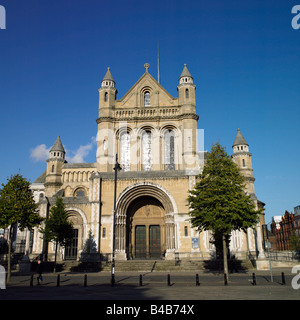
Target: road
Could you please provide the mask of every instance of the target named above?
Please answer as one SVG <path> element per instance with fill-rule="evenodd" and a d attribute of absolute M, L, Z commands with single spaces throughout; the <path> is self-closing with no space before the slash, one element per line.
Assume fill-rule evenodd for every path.
<path fill-rule="evenodd" d="M 223 274 L 199 271 L 199 285 L 196 285 L 196 273 L 187 272 L 175 273 L 170 272 L 169 281 L 167 272 L 150 272 L 146 273 L 128 272 L 116 273 L 115 287 L 111 287 L 110 282 L 111 278 L 110 273 L 105 272 L 83 274 L 79 273 L 61 273 L 57 274 L 49 273 L 43 275 L 43 284 L 37 287 L 36 275 L 34 275 L 32 286 L 30 285 L 31 279 L 30 275 L 13 274 L 11 283 L 7 285 L 6 290 L 0 290 L 0 300 L 108 300 L 112 301 L 121 300 L 223 300 L 300 300 L 300 290 L 293 289 L 291 282 L 295 274 L 291 274 L 291 268 L 273 270 L 273 282 L 271 282 L 269 271 L 250 271 L 242 273 L 234 273 L 229 275 L 229 282 L 225 286 Z M 256 285 L 253 284 L 253 272 L 255 272 Z M 281 276 L 284 271 L 284 284 Z M 142 275 L 142 283 L 140 283 L 140 275 Z M 59 274 L 59 287 L 57 284 Z"/>

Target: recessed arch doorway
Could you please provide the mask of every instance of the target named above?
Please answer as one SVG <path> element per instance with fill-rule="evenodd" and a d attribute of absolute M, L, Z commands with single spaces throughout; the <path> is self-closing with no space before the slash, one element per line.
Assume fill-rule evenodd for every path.
<path fill-rule="evenodd" d="M 162 257 L 166 249 L 165 244 L 166 244 L 165 237 L 165 210 L 160 201 L 153 197 L 149 196 L 141 196 L 133 201 L 129 206 L 127 212 L 127 220 L 126 224 L 127 232 L 127 236 L 126 243 L 128 258 L 133 259 L 158 259 Z"/>
<path fill-rule="evenodd" d="M 116 213 L 116 255 L 123 259 L 154 259 L 163 258 L 164 254 L 175 249 L 175 234 L 174 211 L 174 199 L 161 187 L 157 185 L 141 183 L 126 188 L 120 195 L 117 202 Z"/>

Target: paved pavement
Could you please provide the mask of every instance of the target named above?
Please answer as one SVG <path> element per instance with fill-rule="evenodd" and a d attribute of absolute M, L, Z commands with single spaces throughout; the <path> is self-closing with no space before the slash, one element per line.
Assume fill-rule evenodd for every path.
<path fill-rule="evenodd" d="M 224 285 L 224 275 L 219 273 L 199 271 L 199 285 L 196 285 L 196 272 L 147 272 L 116 272 L 115 286 L 111 287 L 110 283 L 111 277 L 110 273 L 105 272 L 93 273 L 61 273 L 57 274 L 49 273 L 44 274 L 42 285 L 38 286 L 35 274 L 33 280 L 33 286 L 30 285 L 31 276 L 14 273 L 11 279 L 11 283 L 7 285 L 6 290 L 0 290 L 0 300 L 104 300 L 108 301 L 133 300 L 155 301 L 168 300 L 186 300 L 190 301 L 201 300 L 300 300 L 300 289 L 295 290 L 290 283 L 295 275 L 291 273 L 291 268 L 273 269 L 273 282 L 271 282 L 269 271 L 262 271 L 250 270 L 246 272 L 230 274 L 228 285 Z M 256 285 L 253 284 L 253 271 L 255 275 Z M 282 281 L 282 272 L 284 272 L 285 285 Z M 142 286 L 140 282 L 140 275 L 142 275 Z M 57 286 L 58 274 L 59 276 L 59 286 Z M 168 273 L 171 277 L 168 283 Z"/>

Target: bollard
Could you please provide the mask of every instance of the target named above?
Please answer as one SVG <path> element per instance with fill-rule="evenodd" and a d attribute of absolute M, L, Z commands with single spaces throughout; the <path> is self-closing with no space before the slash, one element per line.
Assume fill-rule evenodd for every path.
<path fill-rule="evenodd" d="M 143 285 L 142 282 L 142 275 L 140 273 L 139 280 L 139 285 L 142 286 Z"/>
<path fill-rule="evenodd" d="M 60 274 L 58 274 L 57 279 L 57 285 L 55 286 L 60 287 Z"/>
<path fill-rule="evenodd" d="M 228 274 L 224 273 L 224 285 L 228 285 L 227 275 Z"/>
<path fill-rule="evenodd" d="M 198 273 L 197 275 L 196 273 L 196 286 L 200 286 L 199 277 Z"/>
<path fill-rule="evenodd" d="M 168 286 L 171 286 L 170 278 L 170 274 L 168 274 Z"/>
<path fill-rule="evenodd" d="M 85 273 L 84 280 L 84 287 L 87 287 L 87 276 Z"/>
<path fill-rule="evenodd" d="M 33 287 L 33 277 L 35 276 L 31 275 L 30 283 L 30 287 Z"/>
<path fill-rule="evenodd" d="M 256 285 L 256 277 L 254 272 L 252 275 L 252 284 L 255 285 Z"/>
<path fill-rule="evenodd" d="M 111 287 L 114 287 L 115 283 L 115 277 L 113 273 L 111 276 Z"/>
<path fill-rule="evenodd" d="M 282 277 L 282 285 L 285 285 L 286 284 L 285 279 L 285 277 L 284 272 L 281 273 Z"/>

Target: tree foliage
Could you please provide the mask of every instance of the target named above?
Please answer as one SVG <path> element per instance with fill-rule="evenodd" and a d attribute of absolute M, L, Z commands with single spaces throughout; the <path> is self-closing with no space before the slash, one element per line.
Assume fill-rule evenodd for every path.
<path fill-rule="evenodd" d="M 7 282 L 10 282 L 11 272 L 11 257 L 12 245 L 11 236 L 13 228 L 17 226 L 20 230 L 29 229 L 39 225 L 43 220 L 43 218 L 39 216 L 38 207 L 33 198 L 33 194 L 30 188 L 30 182 L 20 174 L 16 174 L 8 178 L 6 184 L 2 184 L 2 188 L 0 190 L 0 228 L 6 229 L 9 228 L 8 237 L 8 255 Z"/>
<path fill-rule="evenodd" d="M 16 174 L 7 179 L 8 180 L 6 184 L 2 184 L 2 188 L 0 191 L 0 227 L 4 229 L 17 224 L 19 229 L 23 230 L 26 228 L 32 229 L 34 227 L 39 225 L 43 219 L 43 218 L 39 216 L 38 210 L 38 206 L 34 201 L 32 192 L 30 189 L 30 183 L 27 179 L 22 177 L 20 174 Z"/>
<path fill-rule="evenodd" d="M 212 146 L 211 151 L 208 156 L 204 166 L 203 172 L 199 175 L 198 180 L 193 190 L 191 190 L 188 199 L 192 226 L 198 229 L 199 231 L 210 230 L 215 234 L 220 234 L 228 237 L 232 230 L 241 230 L 246 231 L 248 227 L 253 227 L 258 221 L 258 215 L 259 211 L 255 209 L 255 205 L 251 197 L 245 193 L 245 183 L 244 178 L 240 173 L 238 166 L 232 160 L 230 156 L 226 153 L 225 148 L 217 143 Z"/>
<path fill-rule="evenodd" d="M 49 242 L 53 241 L 57 244 L 62 246 L 66 246 L 70 241 L 73 237 L 73 227 L 72 223 L 68 219 L 68 215 L 65 209 L 62 198 L 58 197 L 55 205 L 50 210 L 50 215 L 48 220 L 46 220 L 45 225 L 40 231 L 44 234 L 45 238 L 44 237 L 45 241 Z"/>

